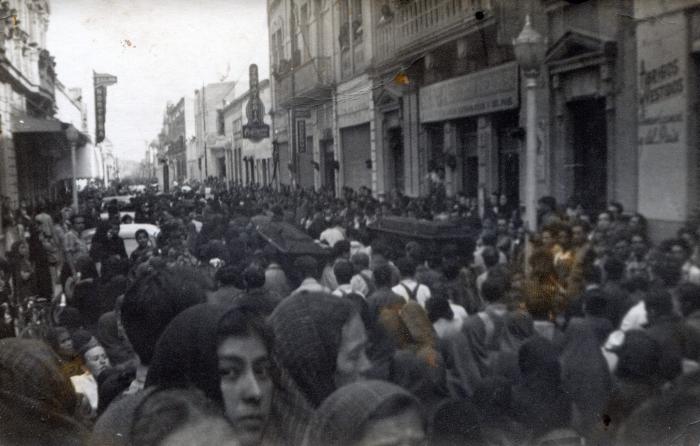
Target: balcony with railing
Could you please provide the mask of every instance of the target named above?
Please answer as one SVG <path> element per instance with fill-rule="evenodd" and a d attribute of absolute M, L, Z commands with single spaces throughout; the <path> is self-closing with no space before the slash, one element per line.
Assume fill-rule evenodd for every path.
<path fill-rule="evenodd" d="M 381 17 L 375 31 L 375 62 L 381 63 L 411 51 L 437 39 L 443 34 L 447 35 L 457 29 L 475 24 L 489 15 L 493 8 L 493 0 L 410 0 L 381 12 Z"/>
<path fill-rule="evenodd" d="M 317 57 L 309 60 L 295 67 L 291 67 L 275 74 L 276 82 L 276 93 L 278 104 L 284 107 L 295 105 L 303 105 L 325 100 L 330 98 L 333 84 L 333 69 L 330 57 Z"/>

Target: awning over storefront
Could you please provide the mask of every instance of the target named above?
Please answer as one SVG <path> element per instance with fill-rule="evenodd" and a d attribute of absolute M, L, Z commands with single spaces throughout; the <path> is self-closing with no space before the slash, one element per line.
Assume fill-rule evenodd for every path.
<path fill-rule="evenodd" d="M 17 116 L 12 118 L 12 133 L 62 133 L 64 130 L 64 124 L 60 121 L 53 118 L 39 118 L 26 115 Z"/>
<path fill-rule="evenodd" d="M 207 147 L 212 150 L 231 150 L 232 144 L 230 140 L 224 136 L 218 135 L 208 134 L 206 139 Z"/>

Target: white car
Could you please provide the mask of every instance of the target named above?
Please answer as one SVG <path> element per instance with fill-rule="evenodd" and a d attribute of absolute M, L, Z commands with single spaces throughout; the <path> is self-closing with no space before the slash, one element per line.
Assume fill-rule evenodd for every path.
<path fill-rule="evenodd" d="M 126 252 L 129 257 L 138 246 L 135 236 L 136 232 L 140 229 L 145 229 L 148 233 L 150 246 L 155 247 L 156 245 L 156 239 L 160 232 L 160 227 L 150 224 L 133 223 L 135 224 L 121 224 L 119 235 L 124 241 Z M 95 228 L 85 229 L 81 234 L 81 238 L 85 241 L 88 246 L 88 250 L 90 248 L 93 236 L 96 230 Z"/>
<path fill-rule="evenodd" d="M 114 196 L 104 197 L 102 201 L 100 218 L 107 221 L 108 217 L 107 207 L 112 201 L 116 200 L 119 211 L 119 216 L 121 220 L 125 215 L 129 215 L 133 220 L 135 217 L 135 211 L 134 207 L 131 202 L 133 195 L 122 195 L 120 196 Z"/>

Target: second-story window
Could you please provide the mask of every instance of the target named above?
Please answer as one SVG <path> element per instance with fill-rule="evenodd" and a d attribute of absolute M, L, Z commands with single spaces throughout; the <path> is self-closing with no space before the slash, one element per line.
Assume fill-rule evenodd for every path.
<path fill-rule="evenodd" d="M 309 37 L 309 12 L 308 3 L 306 3 L 301 6 L 300 11 L 300 16 L 299 18 L 301 39 L 300 44 L 300 48 L 302 56 L 302 63 L 303 63 L 309 60 L 311 56 L 310 54 L 311 50 L 310 45 L 311 43 Z"/>
<path fill-rule="evenodd" d="M 340 22 L 338 40 L 341 51 L 350 48 L 349 22 L 349 0 L 340 0 L 339 5 L 339 24 Z"/>
<path fill-rule="evenodd" d="M 353 37 L 355 43 L 362 39 L 363 32 L 362 9 L 362 0 L 351 0 L 352 2 L 351 8 Z"/>
<path fill-rule="evenodd" d="M 276 71 L 280 72 L 280 66 L 281 62 L 284 58 L 283 37 L 281 28 L 272 34 L 272 38 L 271 47 L 273 61 L 273 67 Z"/>

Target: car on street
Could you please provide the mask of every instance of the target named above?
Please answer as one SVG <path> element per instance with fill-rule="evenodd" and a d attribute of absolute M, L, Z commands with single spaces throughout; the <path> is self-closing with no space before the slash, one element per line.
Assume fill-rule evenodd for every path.
<path fill-rule="evenodd" d="M 119 235 L 124 241 L 126 252 L 129 257 L 138 246 L 135 235 L 139 229 L 144 229 L 148 232 L 149 238 L 149 243 L 152 247 L 156 247 L 156 239 L 160 232 L 160 230 L 158 226 L 150 224 L 135 223 L 133 224 L 121 224 Z M 93 236 L 96 230 L 94 227 L 83 231 L 81 237 L 90 248 Z"/>

